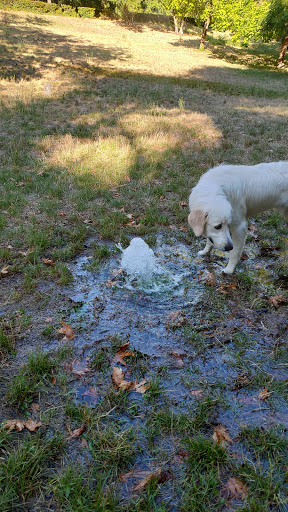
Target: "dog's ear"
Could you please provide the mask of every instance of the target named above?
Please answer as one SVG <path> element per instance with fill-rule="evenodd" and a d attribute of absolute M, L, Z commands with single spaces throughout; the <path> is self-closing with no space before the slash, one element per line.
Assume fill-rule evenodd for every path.
<path fill-rule="evenodd" d="M 192 210 L 189 215 L 188 218 L 188 222 L 192 229 L 193 229 L 194 233 L 197 237 L 201 235 L 203 233 L 206 220 L 208 214 L 202 210 Z"/>

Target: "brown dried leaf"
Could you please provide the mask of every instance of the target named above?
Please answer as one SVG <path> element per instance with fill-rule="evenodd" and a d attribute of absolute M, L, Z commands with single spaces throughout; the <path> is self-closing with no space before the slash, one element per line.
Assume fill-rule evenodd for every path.
<path fill-rule="evenodd" d="M 89 389 L 85 391 L 82 395 L 83 396 L 87 396 L 90 404 L 96 404 L 99 400 L 98 392 L 96 388 L 89 387 Z"/>
<path fill-rule="evenodd" d="M 31 406 L 31 410 L 32 414 L 36 414 L 38 412 L 39 408 L 40 407 L 38 403 L 32 403 Z"/>
<path fill-rule="evenodd" d="M 271 395 L 271 392 L 268 392 L 268 390 L 265 386 L 264 389 L 265 390 L 260 391 L 258 395 L 258 397 L 259 399 L 264 401 L 266 399 Z"/>
<path fill-rule="evenodd" d="M 124 377 L 125 377 L 124 373 L 122 369 L 117 367 L 113 367 L 113 371 L 112 378 L 113 381 L 119 389 L 126 390 L 127 390 L 131 389 L 134 385 L 134 383 L 130 381 L 126 381 Z"/>
<path fill-rule="evenodd" d="M 3 276 L 8 274 L 9 272 L 10 267 L 11 269 L 11 265 L 8 265 L 4 267 L 0 270 L 0 274 L 3 275 Z"/>
<path fill-rule="evenodd" d="M 67 439 L 68 440 L 70 440 L 74 438 L 78 438 L 85 430 L 86 428 L 86 424 L 83 424 L 82 426 L 77 429 L 76 429 L 72 431 L 71 430 L 69 426 L 68 428 L 70 435 Z"/>
<path fill-rule="evenodd" d="M 33 432 L 43 424 L 40 422 L 41 421 L 37 422 L 31 419 L 29 419 L 24 422 L 24 426 L 30 431 Z"/>
<path fill-rule="evenodd" d="M 89 449 L 89 445 L 88 444 L 87 439 L 84 438 L 80 440 L 81 447 L 84 448 Z"/>
<path fill-rule="evenodd" d="M 191 392 L 192 396 L 194 396 L 196 398 L 202 398 L 204 391 L 202 389 L 198 389 L 196 390 L 192 390 Z"/>
<path fill-rule="evenodd" d="M 212 272 L 206 271 L 206 272 L 204 276 L 204 282 L 209 286 L 214 286 L 215 284 L 215 276 Z"/>
<path fill-rule="evenodd" d="M 161 476 L 162 471 L 161 468 L 159 468 L 154 471 L 147 473 L 145 477 L 140 482 L 133 490 L 133 492 L 138 492 L 144 489 L 149 482 L 153 479 L 157 479 L 158 480 Z"/>
<path fill-rule="evenodd" d="M 110 280 L 108 279 L 106 283 L 106 286 L 109 287 L 113 287 L 117 285 L 118 283 L 118 281 L 114 280 Z"/>
<path fill-rule="evenodd" d="M 135 357 L 134 353 L 132 351 L 128 350 L 127 349 L 129 345 L 129 343 L 126 343 L 120 347 L 116 353 L 112 361 L 114 363 L 119 363 L 126 366 L 126 362 L 124 360 L 125 357 L 131 356 Z"/>
<path fill-rule="evenodd" d="M 42 258 L 42 261 L 47 265 L 52 265 L 54 266 L 56 264 L 54 260 L 46 258 Z"/>
<path fill-rule="evenodd" d="M 220 292 L 220 293 L 227 294 L 229 290 L 233 290 L 237 289 L 237 285 L 236 283 L 232 283 L 230 284 L 223 284 L 216 290 Z"/>
<path fill-rule="evenodd" d="M 244 483 L 240 480 L 237 478 L 231 477 L 224 486 L 223 488 L 227 494 L 228 497 L 232 498 L 241 499 L 245 499 L 248 493 L 248 489 Z"/>
<path fill-rule="evenodd" d="M 232 443 L 234 443 L 233 442 L 227 430 L 227 428 L 221 425 L 219 425 L 214 429 L 214 433 L 212 437 L 214 441 L 222 446 L 225 446 L 227 442 Z"/>
<path fill-rule="evenodd" d="M 81 377 L 87 373 L 88 373 L 92 370 L 88 367 L 87 368 L 87 363 L 84 361 L 80 361 L 74 360 L 71 364 L 71 372 L 78 377 Z"/>
<path fill-rule="evenodd" d="M 62 328 L 58 329 L 58 331 L 60 334 L 64 334 L 64 336 L 61 341 L 68 341 L 72 340 L 75 336 L 75 335 L 71 326 L 71 325 L 65 323 L 61 321 L 61 323 L 63 326 Z"/>
<path fill-rule="evenodd" d="M 287 302 L 287 300 L 284 296 L 280 295 L 276 295 L 269 298 L 269 302 L 275 307 L 278 307 L 279 305 Z"/>
<path fill-rule="evenodd" d="M 29 429 L 28 430 L 33 432 L 43 424 L 41 422 L 37 422 L 31 419 L 25 420 L 21 420 L 15 419 L 13 420 L 9 420 L 2 426 L 0 430 L 2 430 L 8 428 L 9 430 L 10 431 L 16 428 L 18 431 L 22 431 L 25 428 Z"/>
<path fill-rule="evenodd" d="M 249 232 L 250 236 L 251 236 L 255 239 L 259 238 L 258 237 L 258 227 L 254 224 L 250 223 L 248 227 Z"/>
<path fill-rule="evenodd" d="M 132 389 L 133 391 L 133 389 L 137 392 L 143 394 L 146 392 L 149 387 L 149 385 L 146 385 L 146 381 L 147 382 L 145 379 L 141 379 L 138 384 L 136 380 Z"/>
<path fill-rule="evenodd" d="M 180 310 L 176 310 L 178 311 L 171 312 L 168 314 L 167 321 L 168 325 L 175 328 L 177 327 L 181 327 L 185 322 L 186 321 L 185 317 Z"/>

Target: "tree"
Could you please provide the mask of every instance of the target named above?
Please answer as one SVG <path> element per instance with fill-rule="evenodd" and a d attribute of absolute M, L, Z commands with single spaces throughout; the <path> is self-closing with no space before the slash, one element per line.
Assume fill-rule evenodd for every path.
<path fill-rule="evenodd" d="M 129 23 L 133 23 L 134 19 L 134 13 L 138 11 L 138 12 L 142 10 L 141 7 L 141 0 L 114 0 L 114 2 L 116 6 L 116 12 L 121 18 L 124 22 Z"/>
<path fill-rule="evenodd" d="M 203 14 L 204 24 L 200 47 L 204 47 L 207 31 L 210 23 L 217 30 L 224 31 L 228 31 L 232 33 L 232 41 L 239 42 L 247 46 L 252 39 L 257 40 L 260 35 L 260 31 L 261 23 L 268 10 L 268 0 L 207 0 L 206 8 Z"/>
<path fill-rule="evenodd" d="M 264 41 L 280 40 L 281 44 L 279 56 L 278 61 L 278 68 L 284 67 L 284 62 L 285 54 L 287 49 L 288 41 L 288 0 L 272 0 L 269 10 L 262 24 L 261 31 L 262 36 Z"/>
<path fill-rule="evenodd" d="M 200 21 L 203 12 L 205 8 L 205 0 L 163 0 L 161 2 L 166 13 L 171 13 L 173 17 L 175 32 L 178 34 L 183 34 L 184 30 L 185 18 L 190 17 Z"/>

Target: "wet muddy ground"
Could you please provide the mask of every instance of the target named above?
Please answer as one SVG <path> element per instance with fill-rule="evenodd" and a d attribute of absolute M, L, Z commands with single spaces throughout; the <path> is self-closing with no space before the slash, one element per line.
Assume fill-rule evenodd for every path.
<path fill-rule="evenodd" d="M 153 249 L 157 263 L 164 271 L 165 278 L 157 282 L 157 291 L 154 282 L 138 284 L 130 280 L 121 269 L 121 251 L 114 245 L 109 246 L 110 256 L 98 266 L 93 265 L 94 240 L 89 241 L 84 252 L 69 265 L 73 279 L 70 285 L 62 288 L 51 282 L 40 283 L 32 301 L 27 297 L 17 296 L 19 277 L 11 278 L 11 295 L 2 301 L 1 318 L 13 317 L 18 329 L 17 354 L 3 368 L 4 377 L 16 373 L 31 352 L 41 349 L 52 353 L 65 345 L 71 347 L 71 354 L 61 367 L 65 378 L 65 396 L 77 406 L 97 409 L 114 393 L 108 415 L 137 431 L 138 447 L 131 477 L 124 478 L 119 491 L 121 499 L 129 502 L 141 471 L 152 472 L 162 464 L 173 476 L 173 485 L 169 476 L 162 486 L 161 497 L 170 511 L 180 510 L 179 482 L 183 476 L 181 465 L 169 458 L 182 456 L 177 437 L 166 432 L 157 439 L 157 432 L 147 435 L 151 410 L 166 408 L 174 415 L 195 413 L 204 402 L 209 409 L 202 429 L 212 431 L 219 425 L 228 430 L 231 441 L 230 452 L 239 463 L 247 459 L 247 451 L 238 439 L 243 428 L 280 429 L 284 437 L 288 426 L 287 405 L 287 307 L 284 288 L 280 289 L 273 269 L 278 251 L 271 251 L 263 257 L 254 240 L 247 242 L 246 255 L 233 277 L 224 276 L 221 271 L 225 264 L 225 254 L 214 254 L 208 259 L 195 257 L 197 250 L 173 237 L 159 235 Z M 147 389 L 142 393 L 132 389 L 124 391 L 126 398 L 125 407 L 117 411 L 117 394 L 121 386 L 111 379 L 114 367 L 121 368 L 125 382 L 145 382 Z M 73 337 L 66 339 L 59 333 L 61 322 L 72 327 Z M 2 408 L 1 421 L 14 414 L 7 402 Z M 62 396 L 60 379 L 56 377 L 52 394 Z M 49 397 L 40 403 L 43 410 L 57 400 Z M 121 351 L 129 350 L 131 355 L 119 360 L 114 357 Z M 79 449 L 72 448 L 70 456 L 79 460 Z M 156 440 L 159 452 L 156 456 L 150 445 Z M 81 447 L 83 457 L 89 459 L 89 449 Z M 54 510 L 51 500 L 48 510 Z M 7 392 L 2 382 L 2 393 Z"/>

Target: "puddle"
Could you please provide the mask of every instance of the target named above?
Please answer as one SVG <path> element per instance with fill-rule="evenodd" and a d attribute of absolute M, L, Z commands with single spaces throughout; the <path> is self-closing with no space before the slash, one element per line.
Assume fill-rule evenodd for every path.
<path fill-rule="evenodd" d="M 196 402 L 192 391 L 203 388 L 213 390 L 223 385 L 223 398 L 229 406 L 219 410 L 219 420 L 230 427 L 235 436 L 244 423 L 269 426 L 279 423 L 279 417 L 285 416 L 286 406 L 280 399 L 276 414 L 273 406 L 259 401 L 258 394 L 261 390 L 261 384 L 254 390 L 253 378 L 259 372 L 273 378 L 275 362 L 270 356 L 276 340 L 282 339 L 277 329 L 280 314 L 259 312 L 238 299 L 238 291 L 232 292 L 223 300 L 221 318 L 216 317 L 213 304 L 207 303 L 207 287 L 200 278 L 208 268 L 214 272 L 221 289 L 222 279 L 229 289 L 230 280 L 226 281 L 221 272 L 226 263 L 221 253 L 209 260 L 197 257 L 190 247 L 173 239 L 166 240 L 160 235 L 152 252 L 147 252 L 151 257 L 152 278 L 147 280 L 132 272 L 129 276 L 120 268 L 123 261 L 123 251 L 118 250 L 97 271 L 93 271 L 92 249 L 69 266 L 73 276 L 73 284 L 65 290 L 74 306 L 69 320 L 76 334 L 74 341 L 82 357 L 88 361 L 92 354 L 109 344 L 109 340 L 115 334 L 124 342 L 129 342 L 131 350 L 149 358 L 149 374 L 141 377 L 150 378 L 161 374 L 161 386 L 171 400 L 171 407 L 178 411 L 187 412 L 187 407 Z M 269 273 L 265 268 L 266 260 L 262 263 L 253 244 L 246 248 L 251 257 L 242 263 L 238 273 L 245 271 L 253 274 L 263 286 L 269 282 Z M 98 387 L 96 380 L 84 378 L 74 386 L 76 401 L 96 406 L 102 396 L 94 395 L 94 386 Z M 200 347 L 188 340 L 185 331 L 186 321 L 193 334 L 194 325 L 201 330 L 205 316 L 210 309 L 214 321 L 205 330 Z M 252 386 L 248 392 L 245 388 L 238 388 L 244 366 L 251 377 Z M 243 346 L 233 343 L 235 334 L 243 337 Z M 285 367 L 278 378 L 285 380 L 287 372 Z M 132 399 L 136 401 L 140 399 L 136 392 L 131 392 Z M 242 350 L 244 356 L 238 357 Z M 245 346 L 245 335 L 248 341 Z"/>
<path fill-rule="evenodd" d="M 183 315 L 200 300 L 203 292 L 203 286 L 196 278 L 196 271 L 190 249 L 183 244 L 169 245 L 159 239 L 154 251 L 157 271 L 150 282 L 140 280 L 136 277 L 126 276 L 121 270 L 121 260 L 122 256 L 120 252 L 109 259 L 97 273 L 88 269 L 92 258 L 88 255 L 80 257 L 70 268 L 73 275 L 73 288 L 69 293 L 69 297 L 75 304 L 74 312 L 71 316 L 71 322 L 77 322 L 89 330 L 89 338 L 78 338 L 78 346 L 94 344 L 96 339 L 117 334 L 124 338 L 128 336 L 131 344 L 135 349 L 147 355 L 159 358 L 159 364 L 164 364 L 167 352 L 175 343 L 174 336 L 167 332 L 167 325 L 169 313 L 181 310 Z"/>

